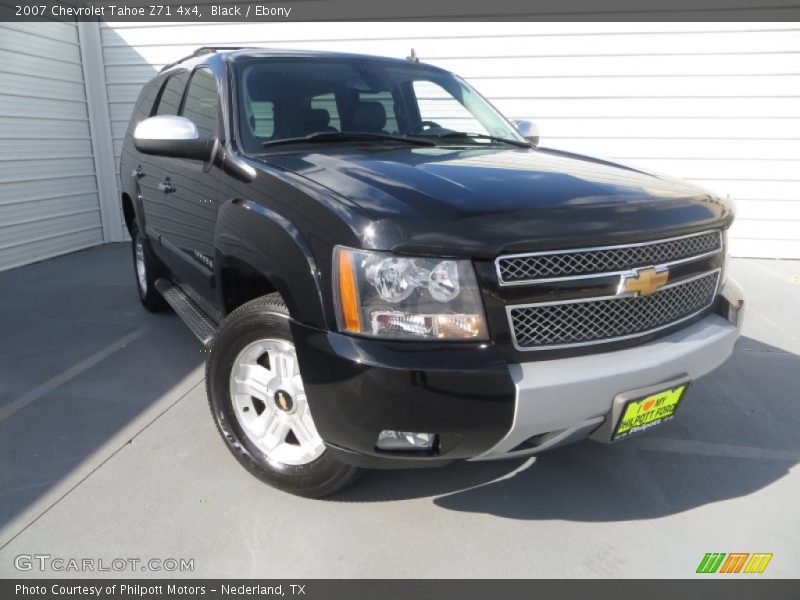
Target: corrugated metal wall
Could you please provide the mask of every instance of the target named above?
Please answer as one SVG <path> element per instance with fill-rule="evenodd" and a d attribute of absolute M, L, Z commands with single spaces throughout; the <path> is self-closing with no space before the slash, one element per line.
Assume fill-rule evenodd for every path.
<path fill-rule="evenodd" d="M 445 23 L 102 24 L 101 39 L 113 143 L 117 160 L 133 103 L 143 83 L 164 64 L 187 54 L 200 45 L 244 45 L 328 49 L 405 57 L 413 46 L 422 60 L 454 70 L 466 78 L 511 118 L 531 118 L 541 127 L 542 144 L 605 157 L 692 180 L 736 199 L 740 216 L 732 234 L 734 255 L 800 258 L 800 28 L 797 24 L 773 23 Z M 3 89 L 22 96 L 0 95 L 0 268 L 99 242 L 101 235 L 76 35 L 71 25 L 5 28 L 1 41 Z"/>
<path fill-rule="evenodd" d="M 103 243 L 102 228 L 77 28 L 73 23 L 0 24 L 0 270 Z"/>
<path fill-rule="evenodd" d="M 412 45 L 423 60 L 450 69 L 465 77 L 509 117 L 535 119 L 541 130 L 542 144 L 610 158 L 697 182 L 736 199 L 740 217 L 732 233 L 734 255 L 800 258 L 800 29 L 797 24 L 697 23 L 397 23 L 281 24 L 112 25 L 102 31 L 112 124 L 117 153 L 137 90 L 160 66 L 192 51 L 197 45 L 248 45 L 326 49 L 406 57 Z"/>

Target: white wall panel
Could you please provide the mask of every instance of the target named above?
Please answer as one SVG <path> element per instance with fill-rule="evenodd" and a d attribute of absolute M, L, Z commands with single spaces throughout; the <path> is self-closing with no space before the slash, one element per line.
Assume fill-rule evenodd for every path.
<path fill-rule="evenodd" d="M 94 245 L 103 242 L 94 166 L 76 25 L 69 23 L 23 23 L 19 24 L 0 24 L 0 270 L 6 269 Z"/>
<path fill-rule="evenodd" d="M 800 33 L 800 24 L 784 23 L 443 23 L 107 24 L 101 31 L 114 150 L 117 156 L 138 89 L 161 67 L 203 45 L 247 45 L 347 51 L 404 57 L 413 46 L 423 61 L 456 70 L 511 118 L 533 118 L 540 127 L 543 145 L 595 155 L 684 178 L 731 196 L 740 204 L 739 219 L 732 232 L 732 252 L 737 255 L 800 258 Z M 65 54 L 64 70 L 70 69 L 70 54 Z"/>

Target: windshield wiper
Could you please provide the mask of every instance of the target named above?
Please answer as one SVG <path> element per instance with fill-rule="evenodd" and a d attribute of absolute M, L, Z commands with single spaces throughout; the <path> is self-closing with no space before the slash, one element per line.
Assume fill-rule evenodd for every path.
<path fill-rule="evenodd" d="M 288 138 L 271 141 L 267 141 L 262 144 L 263 147 L 270 147 L 284 145 L 323 142 L 377 141 L 396 141 L 423 146 L 436 146 L 435 142 L 429 139 L 424 139 L 420 138 L 378 133 L 366 132 L 315 132 L 303 137 Z"/>
<path fill-rule="evenodd" d="M 432 136 L 439 139 L 456 138 L 483 139 L 503 143 L 522 148 L 531 148 L 532 144 L 531 143 L 484 134 L 454 131 Z"/>

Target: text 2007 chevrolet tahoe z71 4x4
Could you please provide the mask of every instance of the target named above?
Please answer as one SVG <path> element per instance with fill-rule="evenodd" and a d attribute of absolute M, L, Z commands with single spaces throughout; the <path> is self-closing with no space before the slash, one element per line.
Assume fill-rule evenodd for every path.
<path fill-rule="evenodd" d="M 609 443 L 672 418 L 689 383 L 726 361 L 739 334 L 743 303 L 739 289 L 725 277 L 726 232 L 733 219 L 731 204 L 697 187 L 601 160 L 539 147 L 531 122 L 511 123 L 461 79 L 445 70 L 408 60 L 300 51 L 204 48 L 166 68 L 144 87 L 132 117 L 121 158 L 123 215 L 131 235 L 138 290 L 144 307 L 155 312 L 170 304 L 210 349 L 206 378 L 212 414 L 227 446 L 249 471 L 277 487 L 305 496 L 325 496 L 352 482 L 361 467 L 414 467 L 440 465 L 460 458 L 477 460 L 526 456 L 588 436 Z"/>

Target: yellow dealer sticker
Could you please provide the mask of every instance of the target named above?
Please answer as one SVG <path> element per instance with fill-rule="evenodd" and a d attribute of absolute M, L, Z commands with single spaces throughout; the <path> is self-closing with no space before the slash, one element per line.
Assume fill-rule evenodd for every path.
<path fill-rule="evenodd" d="M 645 430 L 671 419 L 674 414 L 687 387 L 685 384 L 676 388 L 653 394 L 641 399 L 628 402 L 624 408 L 612 439 L 616 440 Z"/>

